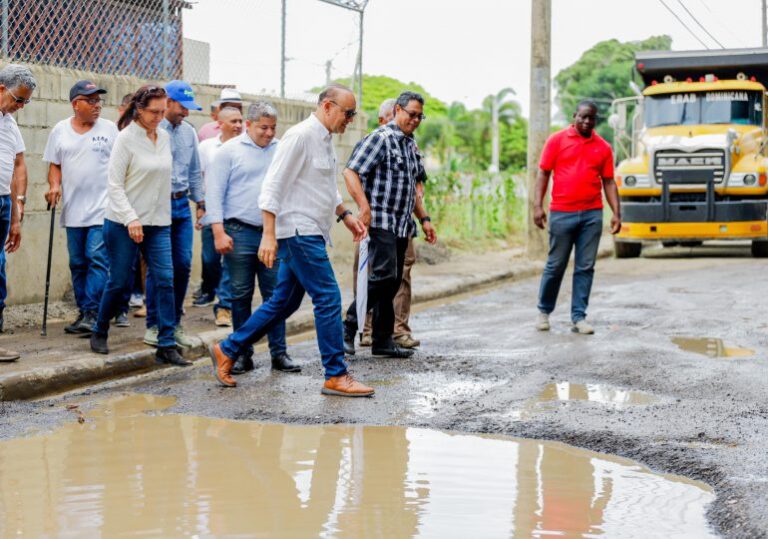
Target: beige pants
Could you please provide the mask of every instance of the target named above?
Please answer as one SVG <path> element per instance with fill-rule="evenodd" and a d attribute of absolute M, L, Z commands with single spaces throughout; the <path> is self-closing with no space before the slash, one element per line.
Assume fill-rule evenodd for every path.
<path fill-rule="evenodd" d="M 404 335 L 410 335 L 409 318 L 410 314 L 412 293 L 411 282 L 411 269 L 415 262 L 416 258 L 414 242 L 412 237 L 409 241 L 405 256 L 402 282 L 394 299 L 395 323 L 393 334 L 394 338 Z M 356 297 L 357 291 L 357 276 L 359 264 L 359 244 L 356 244 L 355 249 L 353 272 L 353 290 Z M 370 337 L 372 331 L 372 314 L 369 312 L 366 317 L 363 334 Z"/>

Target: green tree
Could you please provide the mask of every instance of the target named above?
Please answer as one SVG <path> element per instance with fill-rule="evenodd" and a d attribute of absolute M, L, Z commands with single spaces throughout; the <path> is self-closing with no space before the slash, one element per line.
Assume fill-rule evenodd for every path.
<path fill-rule="evenodd" d="M 646 50 L 670 50 L 672 41 L 670 36 L 654 36 L 642 41 L 622 43 L 615 39 L 600 42 L 587 51 L 573 64 L 562 70 L 556 75 L 554 83 L 557 94 L 556 101 L 564 116 L 569 120 L 578 102 L 584 99 L 591 99 L 597 103 L 600 117 L 597 128 L 599 134 L 612 141 L 612 131 L 606 123 L 612 101 L 617 98 L 631 96 L 633 91 L 629 88 L 634 62 L 634 52 Z"/>

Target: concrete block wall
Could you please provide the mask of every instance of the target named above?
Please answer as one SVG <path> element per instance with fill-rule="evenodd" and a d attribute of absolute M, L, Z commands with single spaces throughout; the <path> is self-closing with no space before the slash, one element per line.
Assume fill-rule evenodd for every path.
<path fill-rule="evenodd" d="M 8 256 L 7 265 L 9 295 L 8 304 L 36 303 L 43 300 L 50 225 L 50 215 L 43 197 L 47 189 L 47 164 L 41 160 L 50 129 L 58 122 L 71 116 L 72 110 L 69 101 L 69 90 L 77 80 L 89 79 L 107 90 L 102 117 L 117 121 L 117 108 L 123 96 L 148 83 L 161 84 L 165 81 L 147 81 L 131 77 L 106 75 L 45 66 L 30 66 L 38 83 L 31 102 L 15 115 L 27 148 L 25 155 L 29 178 L 25 219 L 22 228 L 22 241 L 20 250 Z M 60 300 L 71 287 L 65 233 L 58 225 L 58 213 L 54 236 L 50 296 L 53 301 Z M 243 94 L 246 105 L 258 99 L 266 99 L 272 102 L 279 111 L 278 136 L 282 135 L 289 127 L 306 118 L 315 108 L 313 103 L 280 99 L 274 97 Z M 366 120 L 361 114 L 344 135 L 335 137 L 340 173 L 353 147 L 365 132 Z M 212 102 L 219 98 L 220 88 L 204 85 L 193 85 L 203 111 L 191 113 L 188 120 L 198 128 L 210 120 L 208 112 Z M 351 257 L 352 243 L 340 224 L 334 228 L 335 258 L 346 261 Z M 200 275 L 199 234 L 195 234 L 195 249 L 192 282 L 199 281 Z M 343 196 L 348 197 L 339 173 L 339 189 Z"/>

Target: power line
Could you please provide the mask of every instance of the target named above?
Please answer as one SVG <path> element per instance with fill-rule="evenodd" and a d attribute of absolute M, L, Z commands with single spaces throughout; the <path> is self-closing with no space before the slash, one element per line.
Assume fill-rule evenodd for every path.
<path fill-rule="evenodd" d="M 690 27 L 678 16 L 676 12 L 671 9 L 665 2 L 664 0 L 658 0 L 678 21 L 704 48 L 709 49 L 711 48 L 708 45 L 700 39 L 696 33 L 692 31 Z"/>
<path fill-rule="evenodd" d="M 699 0 L 699 2 L 706 10 L 709 13 L 715 18 L 715 23 L 723 30 L 732 38 L 744 47 L 748 46 L 744 40 L 742 36 L 737 35 L 726 25 L 721 21 L 704 0 Z"/>
<path fill-rule="evenodd" d="M 711 34 L 701 23 L 685 5 L 681 0 L 677 0 L 681 6 L 701 29 L 716 43 L 723 49 L 727 48 Z"/>

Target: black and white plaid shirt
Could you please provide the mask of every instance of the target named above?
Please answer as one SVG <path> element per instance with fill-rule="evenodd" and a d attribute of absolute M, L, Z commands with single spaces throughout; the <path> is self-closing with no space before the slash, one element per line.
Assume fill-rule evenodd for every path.
<path fill-rule="evenodd" d="M 426 177 L 417 145 L 412 136 L 406 136 L 393 121 L 378 128 L 362 139 L 355 147 L 346 167 L 357 172 L 361 179 L 363 188 L 371 208 L 371 227 L 387 230 L 399 237 L 412 237 L 417 229 L 412 216 L 415 204 L 416 182 L 424 181 Z"/>

